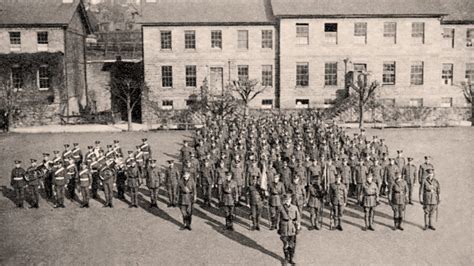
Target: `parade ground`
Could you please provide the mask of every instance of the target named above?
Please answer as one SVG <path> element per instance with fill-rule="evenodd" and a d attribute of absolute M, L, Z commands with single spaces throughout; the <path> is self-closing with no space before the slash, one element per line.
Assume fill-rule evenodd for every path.
<path fill-rule="evenodd" d="M 237 209 L 237 220 L 234 233 L 224 230 L 225 219 L 221 210 L 195 205 L 192 231 L 180 231 L 181 215 L 178 208 L 167 208 L 165 190 L 161 192 L 159 208 L 150 209 L 147 188 L 140 188 L 139 208 L 129 208 L 127 203 L 114 198 L 114 209 L 102 208 L 104 196 L 100 191 L 101 200 L 91 200 L 91 209 L 81 209 L 78 202 L 66 201 L 66 209 L 54 209 L 52 203 L 40 199 L 40 209 L 19 209 L 15 207 L 13 191 L 10 186 L 10 174 L 15 158 L 23 161 L 23 167 L 27 166 L 30 158 L 41 159 L 41 153 L 63 150 L 63 143 L 79 142 L 83 151 L 96 140 L 101 140 L 103 147 L 118 138 L 125 153 L 141 142 L 141 137 L 147 137 L 152 147 L 154 157 L 163 166 L 168 159 L 175 159 L 183 139 L 189 138 L 191 132 L 177 131 L 161 132 L 29 134 L 0 134 L 0 265 L 33 264 L 38 265 L 280 265 L 283 259 L 282 244 L 276 231 L 268 231 L 268 219 L 263 220 L 262 231 L 250 231 L 249 208 L 241 207 Z M 435 168 L 435 173 L 441 185 L 441 201 L 436 231 L 423 231 L 423 211 L 418 201 L 418 185 L 414 194 L 415 205 L 407 205 L 405 231 L 392 231 L 392 212 L 385 197 L 377 208 L 375 218 L 376 232 L 364 231 L 363 210 L 351 200 L 346 209 L 343 219 L 344 232 L 328 230 L 328 209 L 325 210 L 324 226 L 322 231 L 308 231 L 309 213 L 304 211 L 303 229 L 298 236 L 295 261 L 299 265 L 474 265 L 473 197 L 474 185 L 474 128 L 442 128 L 438 129 L 368 129 L 368 134 L 385 138 L 392 158 L 398 149 L 404 150 L 404 156 L 414 157 L 416 166 L 423 162 L 423 156 L 430 155 Z"/>

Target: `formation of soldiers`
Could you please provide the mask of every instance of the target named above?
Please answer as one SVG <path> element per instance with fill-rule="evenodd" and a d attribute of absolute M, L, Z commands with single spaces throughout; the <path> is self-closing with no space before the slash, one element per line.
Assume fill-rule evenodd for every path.
<path fill-rule="evenodd" d="M 352 136 L 336 125 L 324 123 L 316 114 L 305 113 L 289 115 L 272 115 L 243 118 L 234 115 L 226 118 L 210 117 L 203 128 L 196 130 L 191 140 L 185 140 L 179 154 L 179 166 L 171 159 L 163 170 L 153 161 L 151 148 L 146 139 L 125 157 L 117 140 L 104 151 L 97 140 L 83 156 L 77 142 L 71 148 L 66 143 L 64 152 L 55 151 L 52 160 L 46 152 L 41 163 L 31 159 L 31 165 L 25 171 L 18 160 L 12 172 L 12 185 L 17 193 L 18 206 L 23 207 L 25 187 L 29 187 L 34 199 L 33 207 L 38 208 L 39 188 L 43 185 L 47 197 L 54 198 L 57 208 L 64 208 L 64 197 L 66 192 L 71 200 L 76 198 L 75 189 L 80 190 L 82 207 L 89 208 L 89 194 L 97 199 L 99 189 L 105 192 L 105 207 L 113 207 L 113 189 L 116 185 L 118 198 L 124 199 L 128 188 L 130 199 L 130 207 L 138 207 L 137 196 L 139 187 L 146 185 L 150 191 L 150 207 L 157 207 L 159 187 L 164 187 L 168 194 L 168 207 L 179 207 L 183 217 L 183 229 L 191 230 L 193 206 L 199 196 L 204 206 L 222 208 L 225 215 L 226 230 L 234 230 L 235 208 L 246 205 L 250 210 L 251 230 L 260 230 L 260 219 L 264 210 L 268 210 L 270 230 L 277 230 L 284 245 L 285 262 L 293 263 L 296 244 L 296 236 L 301 229 L 301 215 L 306 207 L 310 214 L 311 231 L 322 229 L 325 206 L 329 206 L 329 228 L 343 231 L 342 220 L 344 209 L 351 199 L 364 210 L 365 230 L 375 230 L 374 224 L 375 208 L 379 205 L 381 197 L 386 197 L 393 210 L 394 230 L 402 230 L 406 205 L 411 204 L 415 185 L 419 183 L 419 200 L 425 212 L 425 229 L 435 230 L 434 219 L 440 200 L 440 185 L 434 175 L 434 167 L 426 155 L 424 163 L 417 167 L 413 164 L 413 158 L 405 158 L 402 150 L 398 150 L 395 157 L 391 157 L 385 141 L 375 136 L 368 138 L 364 129 Z"/>

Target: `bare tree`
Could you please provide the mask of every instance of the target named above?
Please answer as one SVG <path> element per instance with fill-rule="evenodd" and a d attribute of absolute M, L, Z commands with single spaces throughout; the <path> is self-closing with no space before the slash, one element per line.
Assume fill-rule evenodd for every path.
<path fill-rule="evenodd" d="M 265 91 L 267 87 L 265 86 L 258 86 L 259 81 L 255 79 L 252 80 L 248 79 L 240 79 L 242 80 L 234 81 L 228 85 L 228 88 L 232 91 L 237 93 L 240 97 L 243 103 L 245 108 L 245 112 L 244 115 L 247 116 L 248 114 L 248 106 L 251 101 L 257 97 L 257 96 Z"/>
<path fill-rule="evenodd" d="M 469 79 L 468 81 L 461 82 L 460 86 L 463 91 L 463 93 L 467 101 L 472 104 L 473 102 L 474 92 L 474 88 L 472 83 Z"/>
<path fill-rule="evenodd" d="M 364 114 L 365 108 L 369 103 L 373 103 L 376 101 L 375 96 L 376 91 L 379 87 L 379 83 L 376 81 L 369 83 L 368 79 L 369 73 L 365 72 L 358 75 L 356 82 L 351 84 L 350 86 L 355 92 L 358 100 L 357 105 L 358 103 L 359 123 L 359 128 L 364 128 Z"/>
<path fill-rule="evenodd" d="M 117 97 L 119 99 L 125 104 L 127 113 L 128 131 L 132 131 L 132 113 L 137 104 L 141 102 L 141 94 L 143 90 L 143 85 L 139 82 L 133 79 L 129 78 L 123 79 L 113 79 L 109 87 L 105 88 L 110 92 L 113 97 Z"/>

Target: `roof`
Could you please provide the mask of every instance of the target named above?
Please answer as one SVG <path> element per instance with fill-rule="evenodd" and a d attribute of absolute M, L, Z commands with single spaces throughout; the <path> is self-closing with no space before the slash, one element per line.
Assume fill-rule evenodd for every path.
<path fill-rule="evenodd" d="M 139 23 L 146 25 L 169 25 L 192 24 L 262 24 L 271 24 L 275 21 L 272 12 L 270 0 L 178 0 L 158 0 L 154 3 L 149 2 L 143 3 L 142 10 L 142 17 L 137 19 Z"/>
<path fill-rule="evenodd" d="M 61 0 L 17 0 L 13 1 L 0 1 L 0 27 L 5 26 L 17 26 L 21 27 L 28 26 L 68 26 L 74 14 L 79 7 L 83 10 L 82 15 L 85 22 L 87 31 L 90 32 L 90 26 L 83 4 L 81 0 L 75 0 L 71 3 L 65 3 Z"/>
<path fill-rule="evenodd" d="M 442 3 L 444 8 L 449 15 L 443 19 L 443 23 L 474 23 L 474 0 L 444 0 Z"/>
<path fill-rule="evenodd" d="M 372 17 L 376 16 L 391 17 L 411 17 L 434 16 L 440 16 L 446 13 L 440 8 L 439 1 L 445 0 L 272 0 L 272 5 L 275 16 L 280 17 L 302 17 L 306 16 L 315 17 Z"/>

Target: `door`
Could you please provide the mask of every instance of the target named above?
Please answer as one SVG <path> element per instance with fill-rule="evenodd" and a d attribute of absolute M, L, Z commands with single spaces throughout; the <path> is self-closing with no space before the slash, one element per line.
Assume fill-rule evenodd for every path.
<path fill-rule="evenodd" d="M 221 95 L 223 92 L 223 68 L 221 67 L 211 67 L 210 70 L 210 94 L 213 95 Z"/>

